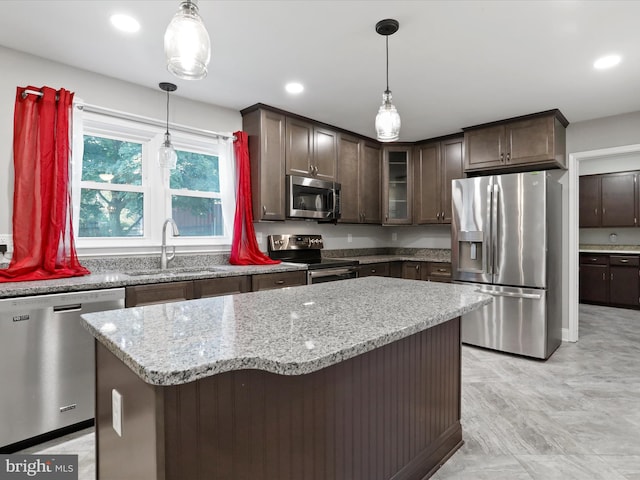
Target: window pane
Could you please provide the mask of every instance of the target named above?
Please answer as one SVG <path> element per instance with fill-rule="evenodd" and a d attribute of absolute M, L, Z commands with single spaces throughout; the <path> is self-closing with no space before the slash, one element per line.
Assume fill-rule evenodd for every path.
<path fill-rule="evenodd" d="M 224 236 L 224 228 L 221 203 L 220 199 L 202 198 L 172 195 L 172 217 L 177 223 L 181 236 Z"/>
<path fill-rule="evenodd" d="M 119 184 L 142 185 L 142 145 L 137 143 L 86 135 L 84 135 L 84 149 L 82 169 L 82 180 Z"/>
<path fill-rule="evenodd" d="M 215 156 L 177 150 L 178 161 L 176 169 L 171 171 L 170 180 L 170 189 L 185 189 L 193 191 L 212 192 L 220 192 L 219 181 L 218 157 Z"/>
<path fill-rule="evenodd" d="M 82 188 L 81 193 L 79 237 L 139 237 L 143 235 L 143 194 L 136 192 L 123 192 Z"/>

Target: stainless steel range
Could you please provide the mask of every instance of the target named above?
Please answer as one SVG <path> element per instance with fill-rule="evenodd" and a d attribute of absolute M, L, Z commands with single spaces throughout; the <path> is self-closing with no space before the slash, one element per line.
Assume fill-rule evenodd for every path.
<path fill-rule="evenodd" d="M 268 253 L 271 258 L 287 262 L 308 264 L 307 284 L 312 284 L 353 278 L 357 278 L 357 271 L 358 261 L 352 260 L 322 258 L 323 241 L 321 235 L 268 235 Z"/>

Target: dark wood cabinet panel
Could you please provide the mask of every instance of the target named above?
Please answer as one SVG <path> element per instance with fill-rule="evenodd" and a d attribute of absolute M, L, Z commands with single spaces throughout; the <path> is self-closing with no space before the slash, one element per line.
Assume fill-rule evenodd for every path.
<path fill-rule="evenodd" d="M 415 151 L 414 166 L 414 223 L 419 224 L 429 224 L 440 223 L 440 215 L 442 210 L 441 199 L 441 176 L 440 172 L 441 168 L 441 151 L 440 142 L 417 146 Z"/>
<path fill-rule="evenodd" d="M 627 226 L 636 226 L 637 213 L 635 208 L 637 195 L 637 176 L 635 172 L 633 173 L 607 174 L 599 176 L 601 183 L 601 200 L 602 210 L 601 225 L 622 227 Z"/>
<path fill-rule="evenodd" d="M 314 171 L 313 176 L 325 180 L 335 181 L 337 176 L 336 171 L 338 152 L 338 134 L 334 131 L 323 128 L 313 127 L 314 143 L 313 159 L 312 162 Z"/>
<path fill-rule="evenodd" d="M 599 227 L 601 223 L 601 184 L 599 176 L 581 176 L 579 179 L 579 227 Z"/>
<path fill-rule="evenodd" d="M 307 271 L 296 271 L 292 272 L 286 272 L 252 275 L 252 291 L 256 291 L 281 288 L 294 286 L 305 285 L 307 284 Z"/>
<path fill-rule="evenodd" d="M 194 294 L 194 298 L 202 298 L 239 293 L 243 293 L 251 291 L 251 280 L 250 276 L 243 275 L 245 276 L 236 276 L 208 279 L 203 279 L 195 280 L 193 288 Z"/>
<path fill-rule="evenodd" d="M 243 130 L 249 135 L 249 151 L 251 164 L 253 211 L 254 221 L 266 220 L 264 221 L 285 220 L 285 116 L 268 110 L 258 109 L 243 115 Z"/>
<path fill-rule="evenodd" d="M 392 261 L 394 262 L 389 262 L 389 271 L 390 275 L 389 276 L 393 278 L 403 278 L 403 262 L 399 261 Z"/>
<path fill-rule="evenodd" d="M 338 182 L 341 183 L 341 216 L 339 221 L 342 223 L 360 223 L 362 219 L 360 207 L 360 190 L 359 186 L 360 166 L 360 158 L 362 150 L 361 140 L 352 136 L 341 134 L 338 143 Z"/>
<path fill-rule="evenodd" d="M 579 268 L 579 301 L 585 303 L 609 304 L 609 269 L 608 265 L 593 265 L 581 264 Z"/>
<path fill-rule="evenodd" d="M 193 281 L 182 281 L 180 282 L 173 282 L 144 285 L 139 285 L 126 287 L 125 292 L 125 307 L 131 307 L 156 304 L 187 300 L 193 298 Z"/>
<path fill-rule="evenodd" d="M 465 157 L 465 171 L 499 170 L 504 171 L 520 171 L 533 168 L 565 168 L 566 164 L 566 128 L 568 121 L 557 109 L 521 117 L 464 129 Z"/>
<path fill-rule="evenodd" d="M 463 168 L 464 136 L 441 141 L 442 186 L 440 195 L 442 212 L 441 223 L 450 224 L 452 220 L 452 201 L 451 197 L 452 185 L 452 180 L 464 178 Z"/>
<path fill-rule="evenodd" d="M 388 262 L 384 262 L 382 263 L 378 263 L 362 265 L 359 266 L 358 271 L 359 277 L 375 276 L 379 276 L 386 277 L 390 276 L 390 266 Z"/>
<path fill-rule="evenodd" d="M 285 152 L 286 170 L 286 174 L 308 176 L 312 175 L 314 139 L 313 136 L 313 124 L 297 119 L 288 117 L 286 119 L 286 147 Z"/>
<path fill-rule="evenodd" d="M 428 273 L 427 264 L 424 262 L 405 261 L 402 265 L 402 278 L 406 279 L 419 280 L 426 280 Z"/>
<path fill-rule="evenodd" d="M 433 263 L 429 262 L 427 266 L 427 279 L 430 281 L 434 281 L 450 283 L 452 274 L 451 267 L 451 263 Z"/>
<path fill-rule="evenodd" d="M 636 265 L 610 265 L 609 304 L 616 306 L 633 307 L 637 308 L 640 307 L 640 271 L 637 265 L 637 256 L 636 259 Z"/>
<path fill-rule="evenodd" d="M 381 173 L 382 151 L 381 146 L 365 141 L 362 147 L 362 159 L 359 176 L 360 208 L 362 215 L 362 223 L 377 224 L 381 223 L 382 210 L 381 207 Z"/>

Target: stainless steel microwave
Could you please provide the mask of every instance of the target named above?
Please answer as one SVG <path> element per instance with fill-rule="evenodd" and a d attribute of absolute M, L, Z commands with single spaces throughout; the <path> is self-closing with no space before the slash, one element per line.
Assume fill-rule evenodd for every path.
<path fill-rule="evenodd" d="M 340 196 L 341 186 L 339 183 L 298 176 L 286 175 L 287 199 L 287 218 L 294 218 L 324 220 L 334 220 L 340 218 Z"/>

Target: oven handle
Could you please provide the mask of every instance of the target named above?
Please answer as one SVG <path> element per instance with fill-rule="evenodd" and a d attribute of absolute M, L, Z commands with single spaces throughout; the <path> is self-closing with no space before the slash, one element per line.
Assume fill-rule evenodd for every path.
<path fill-rule="evenodd" d="M 330 268 L 318 270 L 308 271 L 310 278 L 320 278 L 329 276 L 333 276 L 350 274 L 356 271 L 354 268 Z"/>

